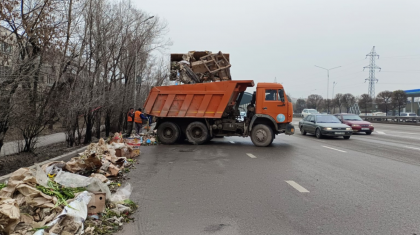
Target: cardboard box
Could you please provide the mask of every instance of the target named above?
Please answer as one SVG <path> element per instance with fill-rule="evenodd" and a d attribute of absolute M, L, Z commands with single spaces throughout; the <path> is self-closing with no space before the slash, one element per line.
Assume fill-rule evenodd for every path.
<path fill-rule="evenodd" d="M 197 62 L 192 62 L 191 65 L 192 69 L 194 73 L 204 73 L 208 71 L 205 65 L 204 66 L 204 62 L 200 61 L 195 61 Z"/>
<path fill-rule="evenodd" d="M 122 149 L 115 149 L 116 153 L 117 158 L 118 157 L 122 157 L 123 156 L 122 151 Z"/>
<path fill-rule="evenodd" d="M 93 195 L 88 205 L 87 204 L 88 210 L 88 214 L 94 214 L 103 213 L 105 209 L 106 194 L 101 192 L 95 192 L 97 193 L 93 193 Z"/>

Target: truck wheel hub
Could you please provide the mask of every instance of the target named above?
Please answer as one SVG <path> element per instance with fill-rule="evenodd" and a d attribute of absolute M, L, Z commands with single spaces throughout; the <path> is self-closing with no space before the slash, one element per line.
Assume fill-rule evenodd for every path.
<path fill-rule="evenodd" d="M 164 132 L 165 137 L 171 137 L 173 134 L 172 130 L 169 128 L 167 128 Z"/>
<path fill-rule="evenodd" d="M 261 142 L 266 140 L 267 136 L 267 133 L 263 130 L 259 130 L 256 132 L 256 136 L 257 140 Z"/>
<path fill-rule="evenodd" d="M 192 131 L 193 137 L 198 138 L 202 136 L 202 132 L 201 128 L 194 128 Z"/>

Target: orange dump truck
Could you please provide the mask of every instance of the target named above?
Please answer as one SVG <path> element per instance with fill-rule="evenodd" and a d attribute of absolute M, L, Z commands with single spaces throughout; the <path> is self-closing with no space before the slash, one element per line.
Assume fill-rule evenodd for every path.
<path fill-rule="evenodd" d="M 156 128 L 159 141 L 164 144 L 172 144 L 186 139 L 193 144 L 202 144 L 215 137 L 234 136 L 250 137 L 255 146 L 268 146 L 273 142 L 275 135 L 283 133 L 290 135 L 294 134 L 294 128 L 291 124 L 293 115 L 292 103 L 287 100 L 283 86 L 277 83 L 259 83 L 250 103 L 247 107 L 245 118 L 240 119 L 239 105 L 246 89 L 254 86 L 254 82 L 250 80 L 234 80 L 230 81 L 181 85 L 153 87 L 144 105 L 144 111 L 149 115 L 155 116 L 157 121 Z"/>

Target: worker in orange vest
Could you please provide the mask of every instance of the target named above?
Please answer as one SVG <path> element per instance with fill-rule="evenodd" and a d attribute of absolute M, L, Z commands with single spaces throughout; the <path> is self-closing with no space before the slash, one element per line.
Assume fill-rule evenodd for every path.
<path fill-rule="evenodd" d="M 127 114 L 127 132 L 128 136 L 130 136 L 132 132 L 134 119 L 134 109 L 132 108 L 130 108 L 129 112 Z"/>
<path fill-rule="evenodd" d="M 135 112 L 134 116 L 134 120 L 136 127 L 136 134 L 139 135 L 142 130 L 142 127 L 143 119 L 146 119 L 144 115 L 142 113 L 142 109 L 140 108 Z"/>

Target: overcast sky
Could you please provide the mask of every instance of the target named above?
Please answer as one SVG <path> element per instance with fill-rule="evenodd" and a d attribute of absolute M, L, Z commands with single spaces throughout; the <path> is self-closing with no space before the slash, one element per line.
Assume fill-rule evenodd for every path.
<path fill-rule="evenodd" d="M 332 94 L 332 83 L 336 80 L 335 93 L 351 93 L 355 95 L 367 93 L 369 84 L 364 82 L 369 75 L 367 68 L 363 73 L 363 67 L 369 65 L 369 60 L 364 58 L 375 45 L 380 58 L 375 63 L 383 69 L 375 74 L 379 81 L 376 85 L 376 94 L 383 90 L 410 89 L 420 89 L 420 0 L 257 0 L 211 0 L 207 1 L 197 0 L 132 0 L 132 4 L 152 15 L 158 16 L 167 22 L 169 29 L 168 37 L 174 42 L 168 53 L 185 53 L 191 50 L 209 50 L 213 52 L 231 53 L 231 72 L 233 80 L 246 80 L 251 79 L 257 82 L 274 82 L 275 76 L 285 87 L 286 92 L 296 98 L 305 97 L 313 93 L 319 94 L 326 98 L 327 94 L 327 72 L 314 66 L 314 64 L 325 68 L 343 67 L 330 71 L 330 87 L 329 98 Z"/>

